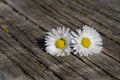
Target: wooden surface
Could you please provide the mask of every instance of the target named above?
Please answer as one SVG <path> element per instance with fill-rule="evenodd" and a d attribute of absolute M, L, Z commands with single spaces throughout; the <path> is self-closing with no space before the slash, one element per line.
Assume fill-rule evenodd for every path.
<path fill-rule="evenodd" d="M 120 80 L 120 0 L 0 0 L 0 80 Z M 54 28 L 58 26 L 63 26 L 71 28 L 71 30 L 74 30 L 84 25 L 85 24 L 90 25 L 99 31 L 103 39 L 104 47 L 103 51 L 99 54 L 86 57 L 82 57 L 78 55 L 73 55 L 62 57 L 58 57 L 52 56 L 48 54 L 44 51 L 44 42 L 45 32 L 49 31 L 52 28 Z"/>

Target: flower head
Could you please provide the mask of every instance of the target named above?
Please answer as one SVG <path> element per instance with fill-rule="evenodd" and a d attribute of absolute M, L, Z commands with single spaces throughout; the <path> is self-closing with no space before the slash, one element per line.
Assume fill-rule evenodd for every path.
<path fill-rule="evenodd" d="M 69 30 L 70 32 L 69 28 L 61 27 L 63 28 L 59 27 L 56 29 L 52 29 L 50 33 L 49 31 L 48 34 L 45 39 L 46 41 L 45 42 L 47 54 L 48 53 L 52 55 L 60 56 L 69 55 L 71 51 L 70 44 L 70 35 Z"/>
<path fill-rule="evenodd" d="M 102 38 L 101 38 L 99 33 L 94 29 L 86 25 L 82 27 L 84 28 L 82 30 L 80 29 L 76 30 L 77 32 L 77 34 L 73 32 L 72 33 L 72 46 L 74 51 L 74 55 L 75 54 L 79 53 L 81 56 L 85 55 L 83 56 L 88 56 L 89 54 L 100 53 L 101 52 L 103 47 L 102 48 L 103 43 L 102 42 Z"/>

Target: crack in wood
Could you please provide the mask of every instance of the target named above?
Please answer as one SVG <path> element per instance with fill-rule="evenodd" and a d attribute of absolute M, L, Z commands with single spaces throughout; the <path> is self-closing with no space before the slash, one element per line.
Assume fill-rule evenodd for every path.
<path fill-rule="evenodd" d="M 22 14 L 22 16 L 26 17 L 26 16 Z M 31 20 L 28 17 L 27 20 Z M 40 26 L 35 22 L 37 24 L 37 26 Z M 19 11 L 17 13 L 19 14 Z M 18 40 L 16 40 L 18 42 Z M 27 50 L 29 50 L 28 48 Z M 64 24 L 62 23 L 62 24 Z M 44 31 L 46 31 L 44 30 Z M 31 22 L 32 23 L 32 22 Z M 44 29 L 44 28 L 43 28 Z M 21 43 L 20 44 L 21 44 Z M 23 45 L 24 45 L 24 44 Z M 25 48 L 25 47 L 24 47 Z M 31 50 L 30 50 L 31 51 Z M 108 74 L 108 73 L 107 74 Z"/>
<path fill-rule="evenodd" d="M 25 68 L 23 68 L 18 64 L 20 63 L 18 63 L 13 59 L 10 57 L 9 56 L 10 55 L 7 55 L 4 51 L 0 50 L 3 54 L 4 52 L 7 58 L 8 57 L 8 59 L 9 59 L 17 66 L 29 77 L 33 80 L 37 80 L 35 78 L 30 75 L 28 75 L 30 74 L 23 69 Z M 0 37 L 0 39 L 1 39 L 1 38 Z"/>

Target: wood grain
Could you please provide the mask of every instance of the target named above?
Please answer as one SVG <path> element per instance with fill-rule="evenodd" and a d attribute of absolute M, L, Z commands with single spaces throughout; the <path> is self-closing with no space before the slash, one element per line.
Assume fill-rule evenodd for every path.
<path fill-rule="evenodd" d="M 0 80 L 120 80 L 120 58 L 119 60 L 120 54 L 119 56 L 120 48 L 120 30 L 119 24 L 120 14 L 119 16 L 120 9 L 119 11 L 120 5 L 119 7 L 120 2 L 116 0 L 111 1 L 111 0 L 76 0 L 72 1 L 68 0 L 1 0 L 0 5 L 0 65 Z M 58 57 L 52 56 L 46 53 L 44 49 L 44 38 L 46 34 L 46 32 L 50 30 L 51 28 L 55 28 L 59 26 L 63 26 L 71 28 L 73 31 L 77 28 L 82 28 L 80 27 L 85 24 L 92 26 L 99 31 L 103 39 L 104 47 L 103 51 L 99 54 L 94 55 L 85 57 L 83 56 L 75 55 L 71 54 L 70 56 L 60 57 Z"/>

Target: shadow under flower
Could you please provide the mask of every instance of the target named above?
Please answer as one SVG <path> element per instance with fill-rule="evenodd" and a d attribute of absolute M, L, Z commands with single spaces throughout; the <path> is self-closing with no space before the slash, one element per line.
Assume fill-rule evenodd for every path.
<path fill-rule="evenodd" d="M 45 47 L 46 47 L 45 44 L 45 37 L 40 37 L 42 38 L 36 38 L 37 44 L 38 47 L 45 52 L 46 52 Z"/>

